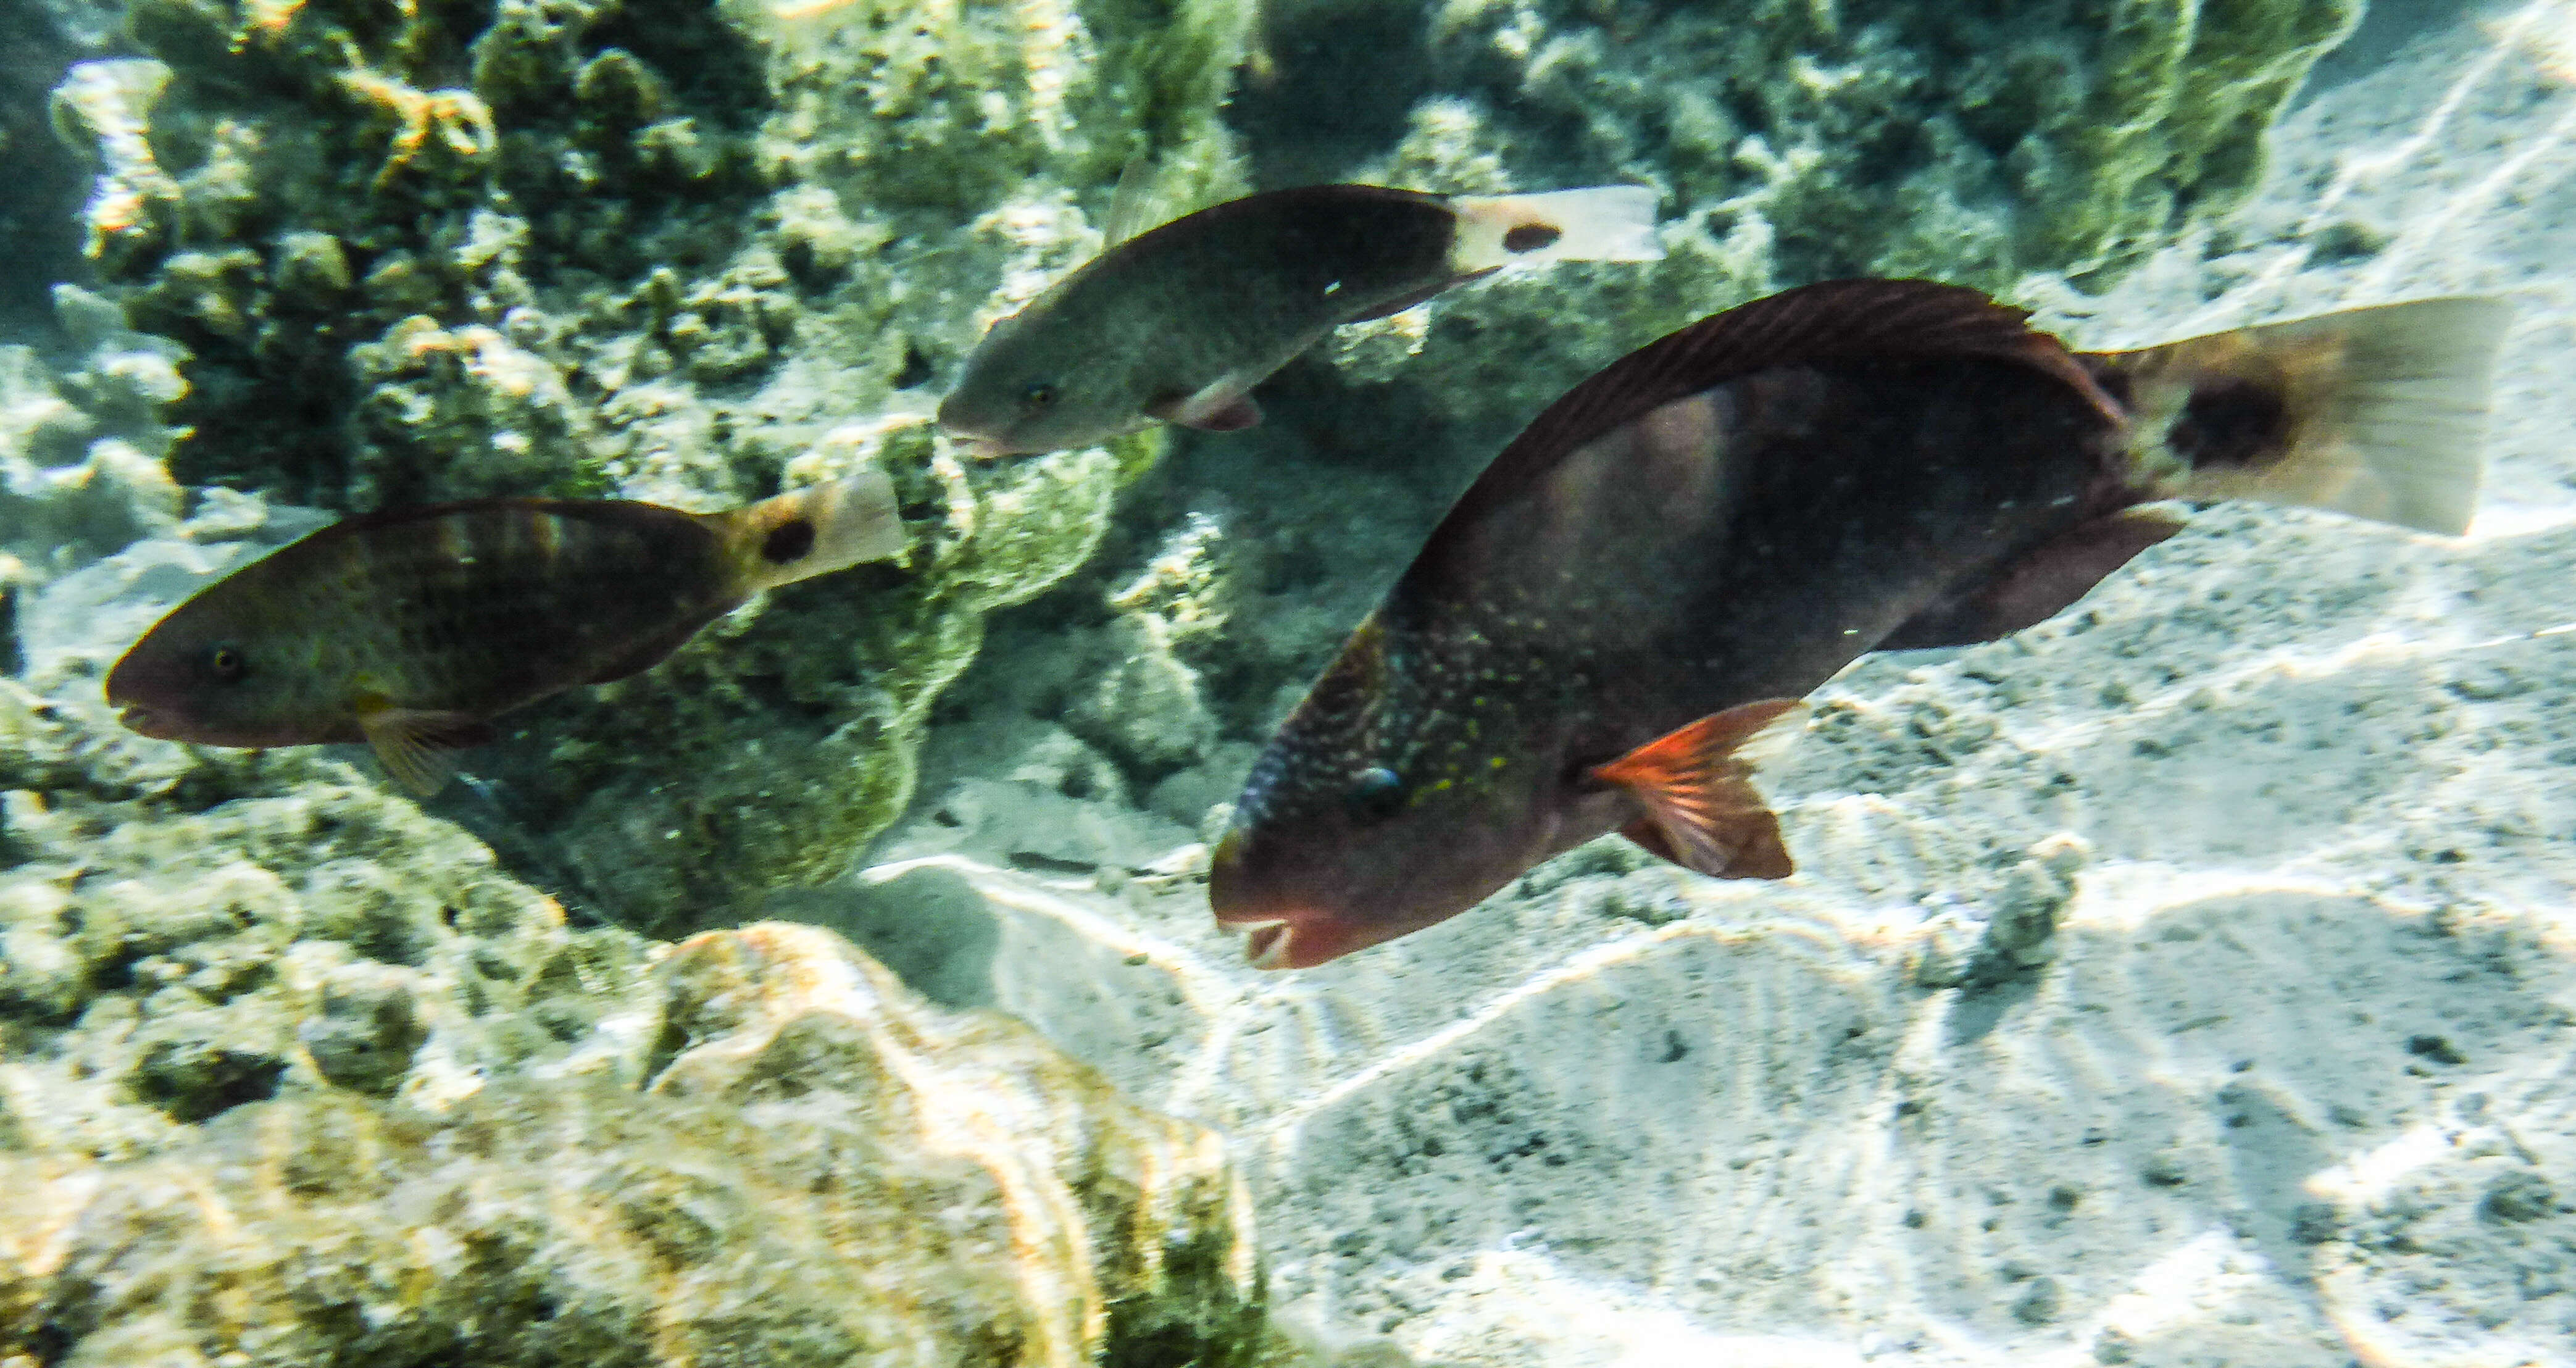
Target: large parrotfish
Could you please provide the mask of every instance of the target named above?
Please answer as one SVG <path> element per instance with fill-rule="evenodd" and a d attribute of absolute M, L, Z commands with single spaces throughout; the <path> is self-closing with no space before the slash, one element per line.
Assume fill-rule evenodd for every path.
<path fill-rule="evenodd" d="M 984 456 L 1092 445 L 1162 420 L 1206 430 L 1239 430 L 1261 419 L 1250 390 L 1337 326 L 1393 313 L 1505 266 L 1563 260 L 1651 261 L 1663 254 L 1653 235 L 1655 192 L 1642 186 L 1612 186 L 1488 198 L 1446 196 L 1363 185 L 1323 185 L 1261 193 L 1201 210 L 1114 245 L 990 328 L 938 409 L 940 427 Z"/>
<path fill-rule="evenodd" d="M 1851 280 L 1800 288 L 1711 317 L 1631 354 L 1567 393 L 1512 442 L 1471 487 L 1261 755 L 1212 862 L 1213 909 L 1263 967 L 1307 967 L 1462 913 L 1541 861 L 1614 830 L 1687 867 L 1715 877 L 1780 879 L 1793 871 L 1777 820 L 1751 781 L 1756 734 L 1788 725 L 1797 701 L 1866 651 L 1986 642 L 2049 617 L 2181 523 L 2170 500 L 2254 499 L 2324 508 L 2434 533 L 2463 532 L 2475 502 L 2493 359 L 2509 311 L 2492 299 L 2437 299 L 2357 310 L 2120 353 L 2076 354 L 1976 291 L 1928 282 Z"/>
<path fill-rule="evenodd" d="M 248 748 L 367 741 L 392 777 L 425 796 L 445 784 L 451 750 L 492 740 L 491 718 L 564 689 L 624 678 L 657 664 L 708 623 L 759 591 L 901 552 L 905 539 L 892 486 L 873 467 L 850 480 L 791 492 L 738 509 L 702 515 L 634 501 L 499 498 L 388 511 L 344 521 L 299 540 L 203 589 L 159 621 L 114 666 L 105 688 L 129 729 L 161 739 Z"/>

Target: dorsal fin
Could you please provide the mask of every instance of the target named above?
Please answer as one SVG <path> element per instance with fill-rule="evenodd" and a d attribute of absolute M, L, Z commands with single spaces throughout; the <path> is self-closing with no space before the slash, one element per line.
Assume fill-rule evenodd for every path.
<path fill-rule="evenodd" d="M 2058 339 L 2028 328 L 2028 311 L 1995 302 L 1976 289 L 1930 281 L 1863 278 L 1822 282 L 1785 291 L 1700 320 L 1627 355 L 1562 395 L 1506 447 L 1460 503 L 1506 498 L 1552 466 L 1561 456 L 1665 404 L 1757 371 L 1838 359 L 1984 357 L 2021 363 L 2076 390 L 2115 423 L 2125 415 Z"/>
<path fill-rule="evenodd" d="M 1152 154 L 1141 153 L 1126 161 L 1115 185 L 1110 203 L 1103 220 L 1102 254 L 1156 225 L 1151 219 L 1156 168 Z"/>

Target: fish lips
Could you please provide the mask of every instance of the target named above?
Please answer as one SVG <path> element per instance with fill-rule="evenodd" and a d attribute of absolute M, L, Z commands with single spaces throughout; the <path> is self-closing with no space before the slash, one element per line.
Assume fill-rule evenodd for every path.
<path fill-rule="evenodd" d="M 993 460 L 1016 455 L 1035 454 L 1031 448 L 999 438 L 942 428 L 954 444 L 971 458 L 979 460 Z"/>
<path fill-rule="evenodd" d="M 128 730 L 148 738 L 172 741 L 186 740 L 184 724 L 167 714 L 139 704 L 128 703 L 122 706 L 118 715 L 119 723 Z M 112 706 L 117 700 L 111 699 Z"/>
<path fill-rule="evenodd" d="M 104 687 L 105 702 L 118 712 L 118 721 L 128 730 L 153 739 L 181 741 L 194 739 L 184 710 L 143 701 L 153 697 L 169 699 L 181 696 L 180 687 L 171 677 L 176 671 L 164 661 L 139 649 L 130 652 L 112 668 Z"/>
<path fill-rule="evenodd" d="M 1211 855 L 1210 902 L 1218 925 L 1246 933 L 1246 958 L 1256 969 L 1272 970 L 1311 968 L 1401 934 L 1410 927 L 1400 924 L 1380 925 L 1343 916 L 1318 901 L 1269 887 L 1246 867 L 1247 842 L 1241 832 L 1229 832 Z"/>
<path fill-rule="evenodd" d="M 1029 447 L 987 431 L 979 430 L 958 413 L 955 403 L 944 401 L 935 419 L 937 430 L 973 458 L 987 460 L 1013 455 L 1034 454 Z"/>

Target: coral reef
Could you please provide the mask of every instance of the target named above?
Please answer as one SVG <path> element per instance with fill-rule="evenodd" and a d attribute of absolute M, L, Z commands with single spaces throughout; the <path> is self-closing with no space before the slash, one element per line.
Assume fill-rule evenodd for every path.
<path fill-rule="evenodd" d="M 128 27 L 147 57 L 78 66 L 55 96 L 56 125 L 99 163 L 85 231 L 105 290 L 141 327 L 184 348 L 170 415 L 191 427 L 168 460 L 176 478 L 342 509 L 489 493 L 616 493 L 703 508 L 736 503 L 870 459 L 887 463 L 920 515 L 909 575 L 869 572 L 799 589 L 739 614 L 663 671 L 529 717 L 524 742 L 469 762 L 491 779 L 482 830 L 513 860 L 541 848 L 586 906 L 660 934 L 741 908 L 769 889 L 832 874 L 904 806 L 922 713 L 976 651 L 982 613 L 1033 594 L 1086 558 L 1105 527 L 1114 489 L 1156 459 L 1158 438 L 1007 466 L 963 468 L 940 454 L 920 420 L 921 388 L 976 338 L 983 321 L 1097 243 L 1090 221 L 1128 157 L 1151 151 L 1171 194 L 1219 194 L 1239 183 L 1229 135 L 1215 119 L 1250 13 L 1227 0 L 1104 0 L 1055 8 L 588 0 L 573 5 L 137 0 Z"/>
<path fill-rule="evenodd" d="M 96 154 L 101 177 L 86 216 L 91 256 L 139 324 L 189 346 L 192 391 L 179 413 L 199 430 L 173 461 L 183 483 L 251 486 L 342 509 L 488 492 L 595 491 L 723 503 L 755 496 L 831 425 L 880 412 L 974 339 L 986 301 L 1016 278 L 1066 265 L 1096 241 L 1075 201 L 1098 205 L 1129 155 L 1155 149 L 1173 177 L 1229 185 L 1231 142 L 1212 117 L 1248 19 L 1236 6 L 1096 3 L 1038 15 L 988 2 L 923 13 L 906 6 L 647 0 L 383 6 L 362 1 L 136 0 L 128 27 L 147 57 L 76 68 L 55 99 L 58 128 Z"/>

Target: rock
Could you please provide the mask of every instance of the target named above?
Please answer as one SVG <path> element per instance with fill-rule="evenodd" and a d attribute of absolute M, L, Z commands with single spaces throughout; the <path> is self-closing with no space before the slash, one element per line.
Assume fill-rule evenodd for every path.
<path fill-rule="evenodd" d="M 1988 988 L 2029 974 L 2050 962 L 2060 914 L 2075 894 L 2074 876 L 2089 857 L 2089 848 L 2081 839 L 2062 833 L 2036 845 L 2006 872 L 1986 904 L 1982 922 L 1944 913 L 1926 922 L 1923 944 L 1913 959 L 1913 980 L 1926 987 Z"/>
<path fill-rule="evenodd" d="M 1198 762 L 1215 740 L 1215 723 L 1202 700 L 1198 673 L 1175 655 L 1169 626 L 1162 617 L 1136 611 L 1114 620 L 1108 633 L 1109 663 L 1065 711 L 1065 722 L 1070 729 L 1114 758 L 1129 774 L 1148 783 Z"/>
<path fill-rule="evenodd" d="M 142 1159 L 110 1164 L 70 1152 L 0 1155 L 0 1362 L 23 1353 L 66 1364 L 377 1358 L 437 1351 L 482 1362 L 868 1364 L 1068 1368 L 1153 1353 L 1246 1366 L 1267 1349 L 1243 1190 L 1211 1132 L 1137 1109 L 1023 1028 L 989 1015 L 952 1015 L 925 1006 L 829 932 L 771 923 L 696 938 L 673 951 L 638 1005 L 659 1015 L 651 1085 L 640 1092 L 607 1076 L 500 1080 L 436 1116 L 337 1094 L 244 1107 Z"/>

